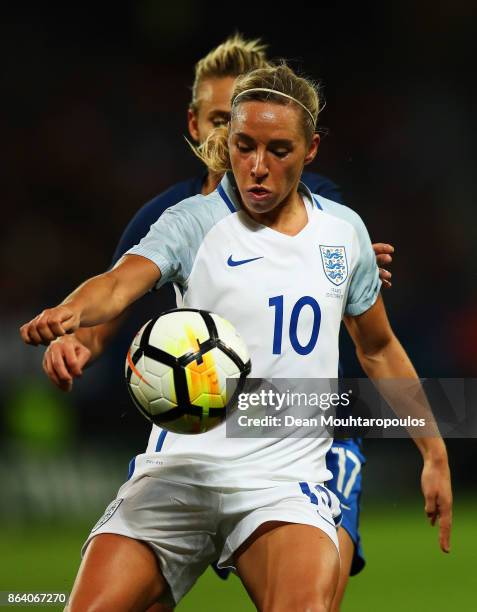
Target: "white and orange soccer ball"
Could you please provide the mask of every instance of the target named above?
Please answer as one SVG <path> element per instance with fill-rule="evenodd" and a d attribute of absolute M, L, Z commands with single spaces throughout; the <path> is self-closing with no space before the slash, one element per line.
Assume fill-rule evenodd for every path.
<path fill-rule="evenodd" d="M 192 434 L 205 432 L 220 424 L 225 418 L 227 407 L 239 391 L 251 369 L 251 363 L 246 345 L 231 323 L 216 314 L 207 311 L 192 309 L 176 309 L 163 313 L 146 323 L 136 335 L 127 354 L 125 369 L 129 392 L 137 408 L 146 418 L 163 428 L 176 433 Z"/>

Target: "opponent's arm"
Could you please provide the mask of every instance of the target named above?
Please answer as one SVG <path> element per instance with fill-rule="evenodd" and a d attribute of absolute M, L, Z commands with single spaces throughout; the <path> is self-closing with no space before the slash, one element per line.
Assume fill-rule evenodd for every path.
<path fill-rule="evenodd" d="M 88 366 L 103 353 L 107 344 L 117 331 L 125 317 L 124 313 L 114 320 L 92 327 L 78 328 L 76 332 L 59 337 L 48 345 L 43 356 L 43 370 L 51 381 L 60 389 L 64 391 L 71 391 L 73 384 L 73 379 L 82 376 L 83 368 Z"/>
<path fill-rule="evenodd" d="M 411 379 L 418 380 L 417 374 L 409 358 L 391 329 L 381 296 L 367 312 L 355 317 L 347 316 L 343 319 L 355 344 L 358 360 L 369 378 L 379 381 L 386 379 Z M 444 442 L 436 430 L 435 435 L 428 437 L 412 436 L 421 454 L 424 462 L 421 480 L 421 484 L 425 500 L 425 510 L 432 524 L 439 520 L 439 537 L 441 549 L 445 552 L 450 551 L 450 536 L 452 517 L 452 496 L 449 467 L 446 448 Z M 394 398 L 389 404 L 399 414 L 399 399 Z M 430 409 L 427 405 L 423 407 L 431 415 Z"/>
<path fill-rule="evenodd" d="M 43 358 L 43 369 L 51 381 L 60 389 L 66 391 L 71 390 L 74 378 L 82 375 L 83 368 L 87 367 L 101 355 L 126 318 L 126 314 L 124 313 L 115 319 L 92 327 L 80 327 L 76 332 L 59 337 L 46 348 Z M 112 260 L 114 265 L 120 260 L 122 255 L 139 243 L 143 236 L 147 234 L 150 227 L 162 214 L 170 203 L 161 195 L 155 198 L 138 210 L 126 227 L 116 247 Z"/>
<path fill-rule="evenodd" d="M 125 255 L 112 270 L 88 280 L 80 286 L 59 305 L 53 308 L 45 310 L 31 321 L 20 328 L 20 332 L 23 339 L 29 345 L 48 344 L 56 338 L 75 331 L 80 327 L 89 327 L 116 319 L 133 302 L 141 296 L 159 280 L 161 274 L 158 266 L 148 259 L 137 255 Z"/>

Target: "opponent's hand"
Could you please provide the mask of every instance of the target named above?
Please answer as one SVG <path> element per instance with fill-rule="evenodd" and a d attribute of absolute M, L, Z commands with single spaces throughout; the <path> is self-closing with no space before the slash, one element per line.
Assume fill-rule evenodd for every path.
<path fill-rule="evenodd" d="M 74 378 L 82 376 L 84 366 L 87 364 L 91 357 L 91 351 L 85 346 L 73 335 L 67 335 L 58 338 L 49 345 L 44 354 L 43 361 L 43 370 L 51 381 L 62 391 L 71 391 Z"/>
<path fill-rule="evenodd" d="M 79 327 L 80 321 L 80 315 L 66 305 L 61 305 L 54 308 L 44 310 L 42 313 L 20 328 L 20 333 L 24 342 L 35 346 L 41 344 L 47 345 L 58 337 L 75 331 Z"/>
<path fill-rule="evenodd" d="M 452 521 L 452 494 L 449 464 L 448 466 L 447 458 L 436 461 L 425 459 L 421 477 L 421 485 L 425 501 L 425 511 L 433 527 L 438 520 L 439 528 L 439 542 L 441 550 L 446 553 L 450 552 L 450 540 Z"/>
<path fill-rule="evenodd" d="M 392 285 L 390 281 L 392 275 L 393 274 L 381 266 L 388 265 L 392 262 L 392 255 L 394 252 L 394 248 L 392 245 L 384 243 L 376 243 L 372 245 L 372 246 L 376 256 L 376 260 L 379 268 L 379 274 L 384 288 L 390 288 Z"/>

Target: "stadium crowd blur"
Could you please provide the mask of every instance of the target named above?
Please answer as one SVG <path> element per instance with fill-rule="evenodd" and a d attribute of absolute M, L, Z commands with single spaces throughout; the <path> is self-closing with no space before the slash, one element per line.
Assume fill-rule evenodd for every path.
<path fill-rule="evenodd" d="M 115 13 L 114 26 L 98 6 L 93 17 L 85 8 L 48 14 L 37 8 L 8 16 L 2 23 L 0 41 L 4 71 L 1 157 L 3 213 L 1 295 L 0 393 L 4 441 L 31 434 L 27 422 L 44 423 L 43 408 L 49 402 L 63 404 L 51 419 L 56 422 L 66 410 L 74 423 L 60 427 L 59 434 L 87 441 L 107 436 L 139 453 L 149 427 L 131 404 L 122 376 L 126 348 L 136 330 L 154 311 L 150 301 L 140 308 L 100 362 L 89 370 L 68 397 L 50 387 L 41 371 L 42 350 L 22 346 L 17 327 L 45 307 L 55 304 L 84 279 L 106 269 L 122 231 L 137 208 L 173 183 L 203 171 L 184 141 L 194 62 L 236 29 L 250 37 L 261 36 L 269 44 L 270 57 L 287 57 L 309 75 L 323 80 L 327 106 L 320 116 L 323 139 L 313 170 L 328 176 L 340 186 L 348 203 L 363 216 L 373 240 L 394 244 L 393 288 L 384 295 L 392 323 L 422 377 L 477 377 L 477 296 L 475 143 L 473 137 L 475 91 L 472 4 L 465 2 L 382 4 L 371 18 L 361 18 L 357 6 L 343 19 L 306 6 L 287 38 L 269 22 L 265 8 L 258 7 L 254 19 L 219 22 L 220 15 L 191 0 L 174 3 L 136 2 Z M 32 397 L 49 398 L 35 405 L 39 412 L 20 423 L 21 407 Z M 349 376 L 358 373 L 349 349 L 343 363 Z M 475 454 L 474 440 L 467 442 L 462 452 Z"/>

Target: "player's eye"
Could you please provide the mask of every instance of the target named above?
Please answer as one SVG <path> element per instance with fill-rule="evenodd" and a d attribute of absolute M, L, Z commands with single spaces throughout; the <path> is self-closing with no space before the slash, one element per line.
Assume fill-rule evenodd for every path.
<path fill-rule="evenodd" d="M 289 150 L 287 149 L 276 149 L 271 152 L 276 156 L 280 158 L 284 158 L 289 152 Z"/>
<path fill-rule="evenodd" d="M 212 119 L 212 124 L 214 127 L 215 128 L 220 127 L 226 125 L 227 122 L 225 118 L 214 118 L 216 119 Z"/>
<path fill-rule="evenodd" d="M 252 149 L 251 147 L 242 143 L 237 143 L 237 149 L 242 153 L 247 153 L 251 151 Z"/>

